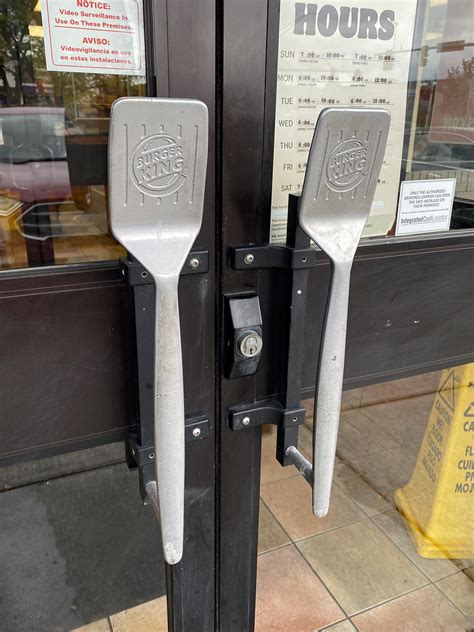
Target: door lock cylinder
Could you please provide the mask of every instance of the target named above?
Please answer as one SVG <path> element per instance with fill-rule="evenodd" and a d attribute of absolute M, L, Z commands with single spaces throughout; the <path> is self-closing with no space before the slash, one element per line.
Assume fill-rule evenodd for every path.
<path fill-rule="evenodd" d="M 225 345 L 224 374 L 226 378 L 231 379 L 252 375 L 256 373 L 261 358 L 263 346 L 262 327 L 262 319 L 258 296 L 248 295 L 226 297 L 225 322 Z"/>
<path fill-rule="evenodd" d="M 251 358 L 261 353 L 263 345 L 263 341 L 261 336 L 254 330 L 250 330 L 245 332 L 241 335 L 237 341 L 238 349 L 243 356 L 247 358 Z"/>

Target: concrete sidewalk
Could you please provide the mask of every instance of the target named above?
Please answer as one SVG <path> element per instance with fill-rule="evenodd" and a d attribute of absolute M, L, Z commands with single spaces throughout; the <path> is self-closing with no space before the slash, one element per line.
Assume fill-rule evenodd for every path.
<path fill-rule="evenodd" d="M 153 599 L 165 593 L 164 563 L 161 552 L 159 528 L 151 509 L 142 505 L 139 494 L 137 472 L 130 472 L 124 462 L 85 472 L 73 474 L 42 483 L 37 483 L 0 493 L 0 632 L 56 632 L 73 629 Z"/>

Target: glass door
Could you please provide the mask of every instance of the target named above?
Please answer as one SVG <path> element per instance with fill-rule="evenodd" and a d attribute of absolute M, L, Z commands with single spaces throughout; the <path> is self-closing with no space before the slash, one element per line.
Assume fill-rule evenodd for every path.
<path fill-rule="evenodd" d="M 0 313 L 2 382 L 0 386 L 0 489 L 1 627 L 13 631 L 121 627 L 124 613 L 151 601 L 171 629 L 212 629 L 215 612 L 215 487 L 215 329 L 214 50 L 214 3 L 203 2 L 191 17 L 185 3 L 118 0 L 103 2 L 36 0 L 29 2 L 3 1 L 0 10 Z M 157 96 L 199 98 L 208 105 L 210 123 L 207 191 L 202 229 L 193 247 L 201 258 L 197 273 L 179 280 L 186 420 L 204 420 L 201 432 L 186 451 L 185 538 L 183 564 L 166 568 L 161 550 L 159 526 L 152 510 L 140 497 L 140 470 L 127 441 L 140 439 L 140 420 L 153 409 L 152 362 L 154 288 L 149 276 L 138 274 L 139 289 L 128 283 L 119 262 L 127 253 L 113 238 L 109 229 L 108 140 L 111 104 L 120 97 Z"/>
<path fill-rule="evenodd" d="M 144 96 L 147 92 L 144 47 L 143 3 L 123 3 L 124 22 L 134 33 L 117 33 L 116 12 L 112 9 L 101 18 L 93 17 L 97 11 L 76 11 L 71 8 L 75 3 L 65 2 L 64 6 L 42 0 L 26 2 L 4 1 L 2 5 L 0 148 L 0 265 L 2 269 L 111 260 L 124 254 L 110 235 L 108 224 L 107 193 L 107 140 L 111 103 L 121 96 Z M 133 59 L 129 71 L 111 57 L 110 48 L 120 48 L 124 59 Z M 134 63 L 137 56 L 143 66 Z"/>
<path fill-rule="evenodd" d="M 469 433 L 473 365 L 469 364 L 344 391 L 332 497 L 329 513 L 320 520 L 311 514 L 311 489 L 294 467 L 282 468 L 274 461 L 276 432 L 264 431 L 262 453 L 256 629 L 295 630 L 311 629 L 350 630 L 467 630 L 472 624 L 473 541 L 471 525 L 472 507 L 472 439 Z M 306 422 L 299 431 L 299 448 L 310 460 L 312 455 L 313 399 L 304 401 L 307 412 Z"/>
<path fill-rule="evenodd" d="M 224 10 L 223 103 L 223 203 L 228 262 L 223 271 L 224 295 L 253 294 L 259 296 L 263 325 L 263 351 L 257 375 L 223 382 L 223 405 L 230 428 L 222 427 L 222 533 L 228 548 L 221 556 L 221 615 L 230 630 L 253 629 L 253 603 L 248 600 L 249 590 L 256 593 L 255 630 L 315 630 L 468 630 L 473 626 L 472 454 L 471 417 L 473 348 L 470 323 L 472 316 L 472 236 L 470 179 L 473 159 L 471 77 L 472 8 L 461 2 L 405 2 L 393 6 L 379 2 L 320 5 L 285 1 L 241 5 L 230 0 Z M 269 424 L 269 409 L 288 400 L 288 324 L 296 304 L 290 301 L 292 270 L 271 258 L 272 246 L 286 243 L 288 195 L 301 193 L 314 126 L 321 111 L 328 106 L 382 108 L 392 113 L 389 141 L 372 209 L 352 270 L 344 387 L 331 505 L 326 518 L 316 518 L 311 511 L 311 487 L 294 466 L 281 467 L 282 442 L 288 434 L 278 420 Z M 306 413 L 296 444 L 307 459 L 312 460 L 314 391 L 331 271 L 323 252 L 316 250 L 306 289 L 301 394 Z M 232 428 L 233 411 L 248 411 L 247 429 Z M 238 513 L 242 519 L 232 528 L 231 519 Z M 236 481 L 245 477 L 246 487 L 240 488 Z M 239 465 L 230 460 L 238 452 Z"/>

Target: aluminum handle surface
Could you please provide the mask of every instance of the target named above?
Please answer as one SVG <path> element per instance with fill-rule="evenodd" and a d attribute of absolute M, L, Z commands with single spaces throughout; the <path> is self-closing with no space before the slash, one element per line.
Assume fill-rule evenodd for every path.
<path fill-rule="evenodd" d="M 315 413 L 313 431 L 313 464 L 312 475 L 314 516 L 323 517 L 328 512 L 336 451 L 343 380 L 349 293 L 351 269 L 355 254 L 372 205 L 387 142 L 391 115 L 386 110 L 371 108 L 336 108 L 324 109 L 318 118 L 308 158 L 299 211 L 300 226 L 328 257 L 331 263 L 332 275 L 321 346 L 315 397 Z M 287 454 L 308 479 L 307 467 L 295 449 Z"/>
<path fill-rule="evenodd" d="M 185 423 L 183 373 L 180 325 L 178 299 L 178 285 L 179 277 L 157 277 L 155 278 L 156 292 L 155 343 L 155 363 L 154 424 L 155 461 L 163 550 L 167 564 L 175 564 L 181 559 L 183 550 L 184 510 L 185 442 Z"/>
<path fill-rule="evenodd" d="M 338 433 L 342 394 L 346 339 L 348 308 L 351 268 L 352 261 L 332 263 L 332 275 L 320 357 L 318 371 L 313 432 L 313 514 L 321 518 L 327 514 L 329 507 Z"/>

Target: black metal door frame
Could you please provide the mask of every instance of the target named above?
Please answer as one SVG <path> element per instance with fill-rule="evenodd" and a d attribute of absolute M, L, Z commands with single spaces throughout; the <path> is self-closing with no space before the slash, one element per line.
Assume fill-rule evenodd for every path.
<path fill-rule="evenodd" d="M 185 537 L 183 559 L 179 564 L 167 567 L 168 626 L 170 631 L 214 629 L 216 612 L 216 509 L 215 486 L 217 476 L 215 443 L 216 439 L 215 407 L 218 378 L 216 373 L 217 337 L 215 298 L 217 292 L 216 279 L 217 266 L 216 239 L 217 224 L 215 175 L 216 155 L 216 29 L 215 4 L 213 0 L 203 0 L 191 3 L 186 0 L 160 0 L 154 5 L 156 85 L 156 95 L 199 99 L 207 104 L 209 112 L 209 150 L 203 225 L 193 250 L 208 250 L 208 273 L 180 278 L 181 322 L 185 387 L 186 417 L 205 415 L 209 421 L 205 438 L 186 446 L 185 501 Z"/>

